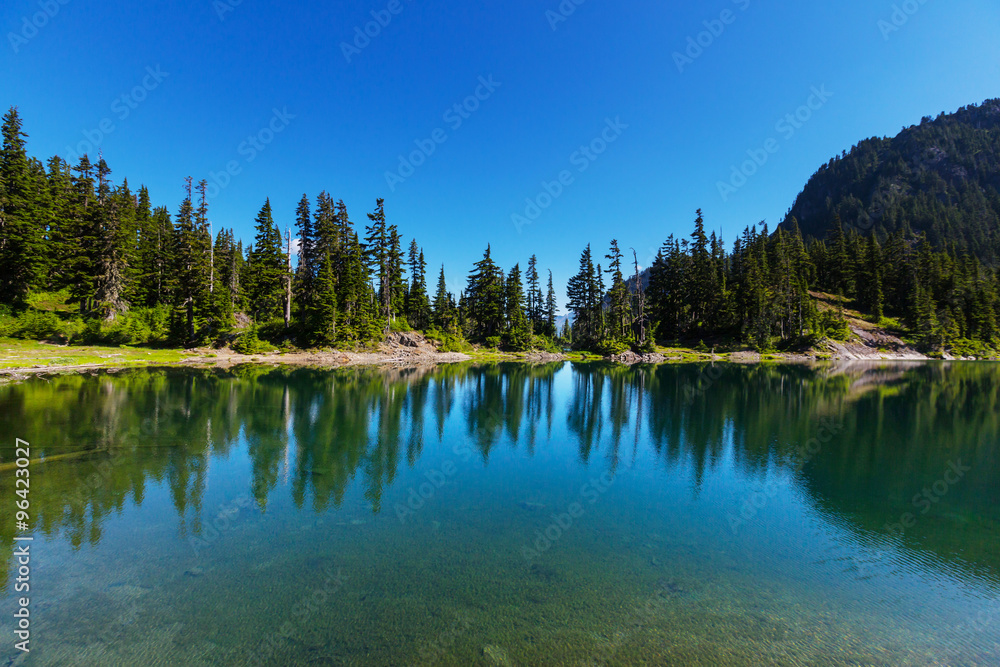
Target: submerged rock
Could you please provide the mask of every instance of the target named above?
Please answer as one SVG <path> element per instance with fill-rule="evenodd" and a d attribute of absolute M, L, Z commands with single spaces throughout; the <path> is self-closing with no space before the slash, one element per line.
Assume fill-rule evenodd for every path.
<path fill-rule="evenodd" d="M 194 567 L 184 572 L 185 577 L 186 576 L 198 578 L 204 575 L 204 570 L 200 567 Z"/>
<path fill-rule="evenodd" d="M 544 509 L 547 505 L 540 503 L 527 501 L 519 502 L 519 507 L 526 510 L 533 511 Z"/>

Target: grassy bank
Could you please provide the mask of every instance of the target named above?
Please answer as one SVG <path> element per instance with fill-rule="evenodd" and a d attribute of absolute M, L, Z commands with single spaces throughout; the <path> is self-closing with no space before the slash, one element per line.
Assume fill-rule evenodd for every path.
<path fill-rule="evenodd" d="M 6 338 L 0 338 L 0 371 L 27 370 L 67 367 L 128 367 L 179 363 L 196 355 L 178 349 L 157 349 L 137 347 L 126 347 L 61 345 L 29 340 Z"/>

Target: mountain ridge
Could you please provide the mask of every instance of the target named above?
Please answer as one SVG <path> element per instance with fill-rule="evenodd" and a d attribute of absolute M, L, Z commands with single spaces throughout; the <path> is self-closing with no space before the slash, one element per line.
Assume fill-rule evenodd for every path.
<path fill-rule="evenodd" d="M 988 99 L 979 105 L 971 104 L 951 113 L 924 117 L 919 124 L 903 128 L 894 138 L 867 138 L 820 167 L 808 181 L 780 226 L 790 230 L 794 218 L 805 237 L 825 238 L 838 215 L 844 226 L 866 235 L 874 231 L 880 239 L 899 231 L 908 237 L 924 234 L 936 248 L 953 244 L 993 266 L 1000 264 L 1000 99 Z"/>

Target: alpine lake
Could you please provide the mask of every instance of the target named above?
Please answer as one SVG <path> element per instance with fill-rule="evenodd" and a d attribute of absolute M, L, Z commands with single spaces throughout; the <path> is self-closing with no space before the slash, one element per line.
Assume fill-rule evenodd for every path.
<path fill-rule="evenodd" d="M 1000 666 L 1000 365 L 978 362 L 804 366 L 716 364 L 637 366 L 560 362 L 330 370 L 252 366 L 224 370 L 167 368 L 38 377 L 0 387 L 0 638 L 0 665 L 967 665 Z M 16 437 L 30 443 L 30 520 L 26 530 L 16 529 Z M 30 654 L 15 649 L 18 599 L 30 598 Z M 30 536 L 30 592 L 18 592 L 17 536 Z"/>

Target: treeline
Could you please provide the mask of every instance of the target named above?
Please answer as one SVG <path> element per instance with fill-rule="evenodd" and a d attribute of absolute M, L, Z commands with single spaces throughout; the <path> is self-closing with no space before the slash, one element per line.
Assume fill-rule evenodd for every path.
<path fill-rule="evenodd" d="M 0 335 L 136 344 L 208 345 L 231 344 L 242 352 L 257 352 L 273 344 L 312 346 L 372 344 L 394 331 L 423 330 L 445 349 L 465 349 L 469 341 L 510 350 L 575 348 L 610 353 L 651 350 L 657 342 L 743 344 L 764 350 L 805 345 L 822 336 L 845 338 L 850 334 L 842 309 L 819 308 L 811 290 L 840 295 L 877 323 L 891 316 L 929 348 L 990 353 L 997 345 L 998 273 L 952 243 L 936 250 L 925 235 L 906 230 L 862 236 L 854 228 L 846 232 L 836 215 L 826 239 L 805 241 L 793 216 L 772 235 L 764 224 L 747 227 L 728 252 L 714 232 L 707 234 L 700 209 L 690 238 L 667 238 L 648 269 L 641 270 L 634 250 L 628 258 L 614 239 L 603 258 L 587 246 L 566 291 L 572 320 L 557 331 L 557 304 L 551 271 L 544 282 L 536 256 L 505 271 L 492 258 L 490 246 L 469 273 L 464 291 L 450 293 L 442 265 L 432 292 L 423 250 L 415 238 L 406 244 L 397 226 L 388 222 L 381 198 L 362 229 L 355 226 L 343 202 L 322 191 L 314 201 L 304 194 L 295 212 L 295 231 L 280 232 L 268 199 L 256 217 L 254 241 L 245 248 L 230 229 L 213 230 L 208 218 L 207 183 L 188 180 L 177 213 L 152 205 L 146 187 L 113 186 L 105 159 L 92 164 L 86 154 L 72 167 L 56 155 L 45 165 L 27 155 L 22 121 L 13 107 L 4 117 L 0 153 Z M 55 313 L 65 301 L 78 305 L 78 312 Z"/>
<path fill-rule="evenodd" d="M 245 248 L 229 228 L 213 232 L 208 218 L 207 182 L 187 179 L 184 198 L 173 217 L 166 207 L 153 208 L 145 186 L 133 193 L 126 178 L 120 186 L 112 185 L 110 168 L 103 158 L 93 165 L 85 154 L 73 167 L 56 155 L 45 165 L 27 155 L 22 120 L 13 108 L 4 117 L 0 155 L 0 306 L 22 314 L 21 331 L 40 338 L 66 331 L 56 315 L 28 308 L 40 293 L 63 293 L 79 308 L 80 322 L 72 337 L 130 343 L 208 344 L 226 338 L 228 331 L 249 329 L 236 343 L 247 352 L 261 347 L 259 335 L 274 342 L 289 341 L 302 345 L 327 345 L 379 341 L 392 330 L 420 329 L 439 335 L 446 344 L 459 344 L 466 338 L 521 350 L 543 344 L 554 334 L 556 305 L 550 272 L 546 297 L 542 295 L 536 256 L 531 257 L 524 277 L 518 265 L 506 273 L 492 261 L 489 248 L 468 279 L 468 288 L 458 296 L 448 290 L 443 265 L 437 275 L 435 292 L 429 293 L 425 253 L 414 238 L 406 248 L 397 226 L 388 223 L 381 198 L 361 231 L 355 227 L 343 202 L 322 191 L 313 202 L 304 194 L 295 212 L 295 239 L 276 225 L 269 199 L 256 217 L 254 242 Z"/>
<path fill-rule="evenodd" d="M 659 342 L 738 341 L 761 350 L 800 345 L 824 336 L 842 339 L 850 335 L 843 308 L 845 300 L 876 323 L 895 324 L 886 318 L 896 318 L 898 327 L 909 329 L 928 350 L 958 349 L 971 354 L 989 354 L 997 348 L 1000 275 L 954 244 L 935 251 L 925 235 L 907 235 L 900 230 L 880 240 L 874 233 L 864 238 L 855 231 L 845 232 L 838 217 L 824 240 L 804 241 L 794 217 L 771 235 L 765 225 L 747 227 L 728 254 L 714 232 L 707 236 L 700 209 L 690 238 L 667 238 L 647 272 L 626 285 L 621 273 L 621 257 L 616 240 L 611 242 L 606 271 L 594 264 L 590 245 L 582 253 L 579 273 L 570 280 L 568 293 L 575 323 L 573 334 L 576 345 L 587 348 L 613 350 L 650 344 L 644 332 L 651 331 Z M 839 296 L 840 307 L 820 309 L 811 290 Z M 606 290 L 603 274 L 610 275 L 610 289 Z"/>

